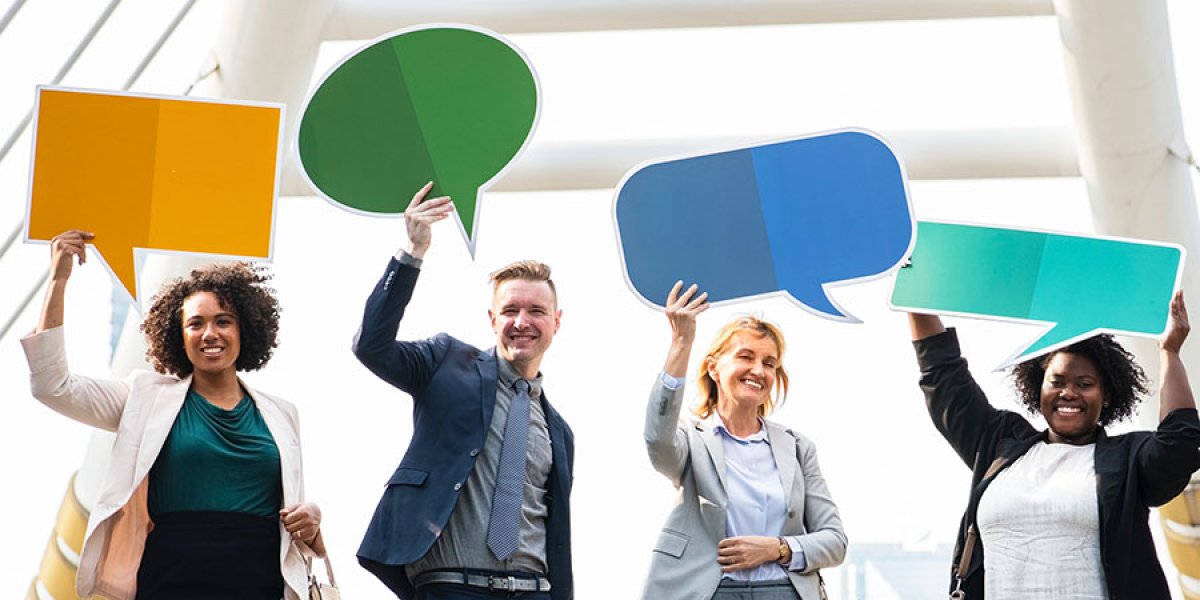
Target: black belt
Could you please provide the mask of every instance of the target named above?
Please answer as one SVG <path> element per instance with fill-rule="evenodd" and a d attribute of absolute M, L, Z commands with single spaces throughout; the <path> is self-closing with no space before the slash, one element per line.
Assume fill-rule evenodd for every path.
<path fill-rule="evenodd" d="M 551 583 L 545 578 L 537 575 L 527 576 L 517 576 L 500 573 L 490 574 L 476 574 L 453 571 L 429 571 L 416 576 L 413 582 L 415 587 L 441 583 L 458 584 L 487 589 L 491 591 L 524 592 L 530 592 L 534 591 L 547 592 L 551 589 Z"/>

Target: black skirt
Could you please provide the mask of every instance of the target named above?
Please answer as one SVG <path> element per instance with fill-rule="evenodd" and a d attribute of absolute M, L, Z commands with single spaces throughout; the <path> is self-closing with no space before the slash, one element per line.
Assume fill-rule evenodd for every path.
<path fill-rule="evenodd" d="M 241 513 L 196 511 L 160 514 L 154 520 L 154 527 L 147 538 L 143 557 L 138 571 L 137 600 L 209 600 L 217 598 L 233 600 L 278 600 L 282 597 L 284 584 L 280 569 L 280 537 L 277 518 L 267 518 Z"/>

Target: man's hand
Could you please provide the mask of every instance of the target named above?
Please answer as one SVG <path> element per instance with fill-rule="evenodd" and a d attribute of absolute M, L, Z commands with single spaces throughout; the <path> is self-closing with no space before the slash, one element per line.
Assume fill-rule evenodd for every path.
<path fill-rule="evenodd" d="M 454 207 L 449 196 L 443 196 L 426 200 L 425 197 L 435 183 L 431 181 L 421 188 L 413 197 L 408 207 L 404 213 L 409 243 L 406 251 L 415 258 L 423 258 L 424 254 L 431 244 L 431 224 L 444 219 L 453 212 Z"/>

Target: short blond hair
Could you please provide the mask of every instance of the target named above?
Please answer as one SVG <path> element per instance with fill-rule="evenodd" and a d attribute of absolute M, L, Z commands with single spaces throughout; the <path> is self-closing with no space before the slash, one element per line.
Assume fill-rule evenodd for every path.
<path fill-rule="evenodd" d="M 541 262 L 533 260 L 521 260 L 509 264 L 491 273 L 489 277 L 494 293 L 502 283 L 513 280 L 536 281 L 543 281 L 547 283 L 557 303 L 557 294 L 555 285 L 551 277 L 551 267 Z"/>
<path fill-rule="evenodd" d="M 713 339 L 701 364 L 697 380 L 701 401 L 694 412 L 701 418 L 706 418 L 716 411 L 719 399 L 717 382 L 708 374 L 708 365 L 722 355 L 733 336 L 740 332 L 746 331 L 771 339 L 777 347 L 779 363 L 775 369 L 777 385 L 773 391 L 773 397 L 768 397 L 767 402 L 758 407 L 759 416 L 767 416 L 785 401 L 789 385 L 789 378 L 782 361 L 785 350 L 785 342 L 783 334 L 778 326 L 753 315 L 747 315 L 732 320 L 724 325 Z"/>

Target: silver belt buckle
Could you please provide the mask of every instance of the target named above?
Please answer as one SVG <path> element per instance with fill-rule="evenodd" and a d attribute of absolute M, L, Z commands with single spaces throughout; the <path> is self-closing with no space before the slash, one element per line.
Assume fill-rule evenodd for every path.
<path fill-rule="evenodd" d="M 515 577 L 511 576 L 501 577 L 497 577 L 488 575 L 488 589 L 492 591 L 516 591 L 515 581 Z"/>

